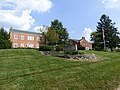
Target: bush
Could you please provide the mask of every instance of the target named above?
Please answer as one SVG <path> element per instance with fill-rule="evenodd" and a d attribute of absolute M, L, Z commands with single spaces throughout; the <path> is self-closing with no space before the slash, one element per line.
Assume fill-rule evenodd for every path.
<path fill-rule="evenodd" d="M 79 54 L 79 52 L 77 51 L 73 51 L 72 54 L 73 55 Z"/>
<path fill-rule="evenodd" d="M 120 49 L 117 49 L 114 51 L 119 52 L 120 52 Z"/>
<path fill-rule="evenodd" d="M 75 55 L 80 53 L 79 52 L 75 50 L 76 51 L 64 51 L 65 54 Z"/>
<path fill-rule="evenodd" d="M 79 52 L 79 54 L 85 54 L 85 52 Z"/>
<path fill-rule="evenodd" d="M 54 49 L 53 46 L 45 45 L 41 45 L 43 46 L 40 46 L 39 50 L 42 51 L 50 51 Z"/>
<path fill-rule="evenodd" d="M 85 47 L 78 47 L 78 50 L 85 50 Z"/>
<path fill-rule="evenodd" d="M 63 51 L 63 47 L 64 48 L 62 45 L 58 45 L 57 47 L 56 45 L 56 51 Z"/>

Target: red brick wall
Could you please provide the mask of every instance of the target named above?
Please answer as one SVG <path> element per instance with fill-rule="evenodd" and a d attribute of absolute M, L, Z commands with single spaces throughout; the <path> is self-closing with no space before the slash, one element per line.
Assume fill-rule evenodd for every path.
<path fill-rule="evenodd" d="M 86 40 L 85 41 L 85 37 L 81 37 L 83 38 L 79 41 L 78 42 L 74 40 L 70 40 L 70 44 L 74 45 L 77 44 L 78 49 L 83 49 L 81 48 L 89 49 L 87 48 L 92 49 L 92 44 L 90 43 Z"/>
<path fill-rule="evenodd" d="M 85 47 L 89 47 L 89 49 L 92 49 L 92 44 L 90 43 L 86 40 L 85 40 L 84 36 L 80 42 L 79 41 L 80 45 L 80 46 Z"/>
<path fill-rule="evenodd" d="M 14 43 L 17 43 L 17 47 L 21 47 L 21 43 L 24 43 L 24 47 L 27 47 L 28 42 L 29 43 L 34 44 L 34 48 L 36 48 L 36 45 L 39 44 L 39 41 L 37 41 L 37 37 L 38 37 L 37 35 L 31 34 L 30 34 L 22 33 L 24 34 L 20 33 L 12 32 L 10 33 L 10 37 L 12 44 L 12 48 L 14 45 Z M 34 38 L 34 40 L 28 40 L 28 36 L 33 36 Z M 15 34 L 18 35 L 18 39 L 14 39 L 14 36 Z M 40 39 L 40 42 L 41 40 L 40 45 L 44 42 L 42 42 L 42 36 L 41 38 L 39 35 Z M 24 40 L 21 40 L 21 35 L 24 35 Z"/>

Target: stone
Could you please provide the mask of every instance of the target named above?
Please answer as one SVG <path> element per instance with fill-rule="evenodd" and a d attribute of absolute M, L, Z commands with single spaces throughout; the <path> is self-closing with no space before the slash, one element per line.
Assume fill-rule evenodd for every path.
<path fill-rule="evenodd" d="M 46 55 L 50 55 L 56 57 L 64 58 L 76 60 L 85 60 L 83 59 L 90 60 L 96 60 L 96 55 L 94 53 L 90 54 L 85 54 L 73 55 L 65 54 L 61 54 L 57 52 L 53 51 L 43 51 L 43 54 Z"/>

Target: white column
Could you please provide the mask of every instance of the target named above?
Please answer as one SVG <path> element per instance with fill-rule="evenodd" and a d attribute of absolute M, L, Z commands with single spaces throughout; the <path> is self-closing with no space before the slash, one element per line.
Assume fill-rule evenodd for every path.
<path fill-rule="evenodd" d="M 77 51 L 77 44 L 75 44 L 75 47 Z"/>

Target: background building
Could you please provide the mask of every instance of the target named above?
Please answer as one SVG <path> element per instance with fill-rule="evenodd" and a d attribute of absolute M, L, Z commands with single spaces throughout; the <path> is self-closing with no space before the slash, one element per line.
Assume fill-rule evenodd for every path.
<path fill-rule="evenodd" d="M 80 40 L 74 39 L 70 39 L 70 44 L 73 45 L 77 45 L 77 49 L 90 50 L 92 49 L 92 44 L 85 39 L 85 37 L 81 37 L 83 38 Z"/>
<path fill-rule="evenodd" d="M 39 48 L 39 46 L 41 46 L 44 42 L 44 38 L 42 34 L 40 33 L 31 32 L 27 31 L 18 30 L 14 29 L 10 29 L 10 39 L 12 43 L 12 47 L 15 48 L 20 48 L 18 47 L 23 48 Z"/>

